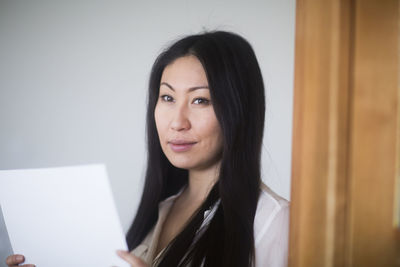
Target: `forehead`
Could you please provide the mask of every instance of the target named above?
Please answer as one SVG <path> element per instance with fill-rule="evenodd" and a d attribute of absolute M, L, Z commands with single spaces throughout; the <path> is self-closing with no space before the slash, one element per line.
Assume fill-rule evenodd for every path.
<path fill-rule="evenodd" d="M 167 65 L 163 72 L 161 79 L 161 83 L 164 82 L 171 84 L 173 87 L 182 88 L 196 86 L 207 86 L 208 84 L 206 74 L 204 69 L 200 61 L 195 56 L 189 55 L 187 56 L 181 57 L 172 62 L 171 64 Z"/>

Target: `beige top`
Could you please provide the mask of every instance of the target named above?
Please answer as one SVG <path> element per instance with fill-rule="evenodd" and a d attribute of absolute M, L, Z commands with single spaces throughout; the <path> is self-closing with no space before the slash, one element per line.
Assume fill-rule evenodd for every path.
<path fill-rule="evenodd" d="M 267 266 L 282 267 L 287 266 L 288 242 L 289 218 L 289 202 L 276 194 L 264 184 L 262 182 L 254 223 L 255 257 L 255 267 L 262 267 Z M 160 232 L 167 216 L 176 198 L 181 194 L 182 190 L 180 192 L 159 203 L 159 215 L 157 223 L 145 238 L 141 244 L 131 251 L 133 254 L 143 259 L 147 264 L 151 265 L 155 263 L 163 251 L 161 251 L 158 255 L 154 255 L 157 248 Z M 205 211 L 205 217 L 211 212 Z"/>

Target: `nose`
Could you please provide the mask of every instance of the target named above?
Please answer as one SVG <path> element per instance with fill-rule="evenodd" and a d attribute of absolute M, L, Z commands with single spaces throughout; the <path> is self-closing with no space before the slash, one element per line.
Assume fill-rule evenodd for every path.
<path fill-rule="evenodd" d="M 188 130 L 191 128 L 190 119 L 189 121 L 188 111 L 184 105 L 180 105 L 182 106 L 176 106 L 173 110 L 169 111 L 172 112 L 172 119 L 170 125 L 171 130 L 180 131 Z"/>

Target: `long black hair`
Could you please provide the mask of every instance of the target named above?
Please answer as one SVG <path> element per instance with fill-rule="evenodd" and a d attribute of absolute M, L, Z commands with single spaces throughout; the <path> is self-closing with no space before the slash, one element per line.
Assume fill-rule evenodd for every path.
<path fill-rule="evenodd" d="M 252 266 L 254 262 L 254 237 L 253 227 L 261 181 L 260 164 L 265 112 L 265 103 L 263 79 L 255 54 L 250 44 L 242 37 L 233 33 L 221 31 L 214 31 L 188 36 L 175 42 L 159 55 L 152 68 L 149 84 L 147 116 L 147 138 L 148 154 L 146 178 L 142 197 L 135 219 L 127 234 L 128 246 L 130 250 L 139 245 L 154 226 L 158 218 L 158 206 L 159 202 L 176 193 L 188 183 L 188 171 L 174 167 L 168 160 L 162 151 L 155 124 L 154 111 L 159 95 L 160 81 L 164 68 L 178 58 L 189 55 L 197 57 L 202 64 L 207 76 L 213 107 L 223 135 L 223 147 L 219 178 L 204 202 L 191 218 L 181 233 L 174 238 L 163 253 L 161 261 L 158 266 L 185 266 L 189 263 L 193 266 Z M 206 231 L 193 244 L 193 239 L 202 222 L 204 211 L 210 208 L 219 198 L 220 203 Z"/>

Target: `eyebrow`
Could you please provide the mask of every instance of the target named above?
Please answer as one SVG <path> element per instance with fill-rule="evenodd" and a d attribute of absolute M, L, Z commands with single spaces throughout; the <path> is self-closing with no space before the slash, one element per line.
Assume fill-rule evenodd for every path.
<path fill-rule="evenodd" d="M 196 87 L 191 87 L 187 90 L 190 92 L 200 89 L 209 89 L 209 87 L 207 86 L 194 86 Z M 161 82 L 160 85 L 160 86 L 163 85 L 167 86 L 167 87 L 173 91 L 175 91 L 175 89 L 169 84 L 165 82 Z"/>

